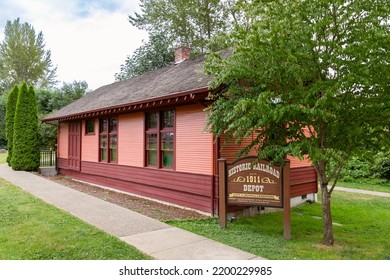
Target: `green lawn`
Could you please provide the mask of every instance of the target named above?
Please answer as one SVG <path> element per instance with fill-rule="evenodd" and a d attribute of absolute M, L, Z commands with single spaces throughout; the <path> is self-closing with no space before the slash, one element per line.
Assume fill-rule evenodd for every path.
<path fill-rule="evenodd" d="M 0 164 L 5 163 L 6 163 L 7 154 L 9 153 L 0 153 Z"/>
<path fill-rule="evenodd" d="M 79 260 L 83 259 L 92 260 L 115 259 L 150 259 L 150 257 L 112 236 L 107 234 L 92 226 L 87 224 L 76 218 L 52 206 L 47 204 L 5 181 L 0 178 L 0 259 L 17 260 L 33 260 L 37 259 L 54 260 L 58 259 L 63 260 Z"/>
<path fill-rule="evenodd" d="M 333 259 L 337 260 L 342 259 L 390 259 L 390 198 L 380 198 L 372 196 L 339 192 L 335 191 L 332 197 L 332 212 L 334 225 L 335 245 L 331 247 L 322 246 L 322 230 L 321 207 L 319 203 L 303 205 L 292 209 L 291 220 L 292 239 L 288 241 L 283 239 L 283 216 L 281 212 L 260 215 L 250 218 L 240 218 L 236 221 L 228 224 L 228 229 L 220 229 L 217 219 L 177 221 L 167 221 L 171 225 L 182 228 L 254 254 L 270 259 L 322 259 L 326 260 Z"/>

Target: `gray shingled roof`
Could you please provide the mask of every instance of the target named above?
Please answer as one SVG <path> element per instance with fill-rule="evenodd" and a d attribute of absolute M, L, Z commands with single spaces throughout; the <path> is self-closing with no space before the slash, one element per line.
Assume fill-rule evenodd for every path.
<path fill-rule="evenodd" d="M 204 55 L 195 59 L 187 60 L 175 65 L 170 65 L 160 69 L 126 80 L 103 86 L 87 94 L 78 100 L 45 117 L 44 120 L 53 120 L 63 118 L 67 116 L 96 111 L 145 100 L 154 99 L 192 90 L 207 87 L 208 83 L 212 78 L 203 75 Z"/>

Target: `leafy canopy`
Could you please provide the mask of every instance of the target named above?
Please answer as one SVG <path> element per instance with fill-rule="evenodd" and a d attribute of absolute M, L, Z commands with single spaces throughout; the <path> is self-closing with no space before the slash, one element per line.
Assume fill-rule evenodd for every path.
<path fill-rule="evenodd" d="M 225 86 L 224 91 L 213 96 L 215 101 L 209 108 L 208 127 L 218 136 L 224 134 L 240 143 L 243 138 L 254 134 L 252 143 L 242 149 L 241 154 L 247 154 L 251 148 L 256 150 L 260 159 L 269 158 L 279 163 L 287 154 L 302 158 L 306 155 L 310 158 L 318 174 L 322 193 L 322 211 L 324 227 L 323 244 L 334 245 L 330 200 L 332 192 L 342 169 L 350 157 L 365 150 L 389 145 L 390 113 L 389 79 L 390 75 L 389 33 L 390 15 L 390 6 L 386 0 L 257 0 L 245 4 L 249 25 L 236 27 L 231 36 L 232 53 L 226 60 L 217 54 L 211 55 L 206 64 L 206 72 L 214 76 L 211 87 Z M 334 178 L 333 186 L 328 190 L 328 183 Z"/>
<path fill-rule="evenodd" d="M 229 23 L 228 9 L 229 5 L 220 0 L 142 0 L 140 5 L 142 13 L 137 13 L 129 16 L 129 20 L 132 25 L 142 30 L 146 30 L 150 34 L 160 33 L 165 35 L 172 43 L 177 45 L 184 44 L 191 48 L 194 53 L 205 53 L 208 49 L 208 43 L 210 39 L 225 32 L 228 27 Z"/>
<path fill-rule="evenodd" d="M 114 75 L 117 81 L 140 75 L 156 69 L 161 68 L 174 62 L 174 48 L 185 45 L 191 48 L 191 56 L 195 57 L 201 54 L 207 53 L 210 50 L 221 49 L 225 44 L 226 36 L 224 35 L 231 26 L 231 22 L 233 18 L 237 21 L 241 19 L 239 10 L 231 8 L 236 0 L 229 0 L 225 1 L 217 0 L 140 0 L 141 13 L 135 13 L 129 16 L 129 22 L 135 27 L 148 32 L 149 40 L 143 43 L 132 55 L 127 57 L 125 63 L 121 65 L 120 72 Z"/>
<path fill-rule="evenodd" d="M 383 140 L 387 134 L 389 125 L 390 96 L 389 91 L 389 7 L 386 1 L 379 0 L 369 1 L 360 0 L 354 1 L 329 0 L 303 1 L 288 0 L 290 1 L 255 1 L 250 8 L 253 20 L 250 29 L 239 28 L 232 34 L 233 54 L 224 60 L 217 54 L 210 56 L 206 65 L 206 72 L 215 76 L 210 86 L 216 88 L 222 84 L 226 87 L 222 94 L 215 95 L 216 102 L 210 107 L 208 123 L 211 130 L 219 136 L 224 133 L 238 141 L 256 131 L 257 136 L 250 146 L 241 151 L 245 153 L 252 147 L 256 148 L 260 158 L 270 157 L 278 161 L 288 154 L 300 157 L 307 154 L 316 166 L 320 163 L 327 163 L 332 159 L 340 164 L 354 152 Z"/>
<path fill-rule="evenodd" d="M 170 64 L 174 61 L 174 51 L 171 42 L 163 35 L 165 34 L 150 34 L 148 42 L 144 42 L 144 44 L 138 48 L 136 50 L 131 56 L 128 56 L 125 62 L 121 67 L 120 72 L 115 74 L 116 81 L 119 81 L 146 73 L 153 70 L 158 69 Z"/>
<path fill-rule="evenodd" d="M 36 33 L 33 27 L 27 23 L 21 23 L 19 18 L 13 21 L 7 21 L 4 31 L 4 39 L 0 46 L 0 90 L 8 90 L 15 84 L 20 84 L 24 81 L 30 84 L 37 86 L 45 87 L 55 84 L 56 68 L 53 67 L 51 60 L 51 54 L 50 50 L 45 50 L 45 45 L 42 32 Z"/>

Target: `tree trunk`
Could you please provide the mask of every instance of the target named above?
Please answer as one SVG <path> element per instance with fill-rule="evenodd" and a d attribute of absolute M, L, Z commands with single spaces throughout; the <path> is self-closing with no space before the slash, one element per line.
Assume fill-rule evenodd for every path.
<path fill-rule="evenodd" d="M 325 185 L 321 185 L 322 195 L 322 214 L 324 230 L 323 240 L 323 244 L 326 245 L 330 246 L 334 244 L 333 229 L 332 219 L 331 212 L 331 196 L 327 188 L 327 184 Z"/>

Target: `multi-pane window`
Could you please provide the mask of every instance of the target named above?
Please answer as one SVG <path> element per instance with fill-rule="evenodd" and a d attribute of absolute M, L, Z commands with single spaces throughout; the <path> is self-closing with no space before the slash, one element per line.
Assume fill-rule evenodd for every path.
<path fill-rule="evenodd" d="M 104 118 L 100 119 L 99 132 L 100 161 L 113 162 L 117 162 L 117 154 L 118 156 L 117 149 L 117 117 L 110 117 L 108 118 Z"/>
<path fill-rule="evenodd" d="M 152 112 L 146 113 L 146 166 L 153 166 L 159 168 L 174 168 L 174 130 L 175 112 L 172 110 L 164 110 L 166 111 Z"/>

